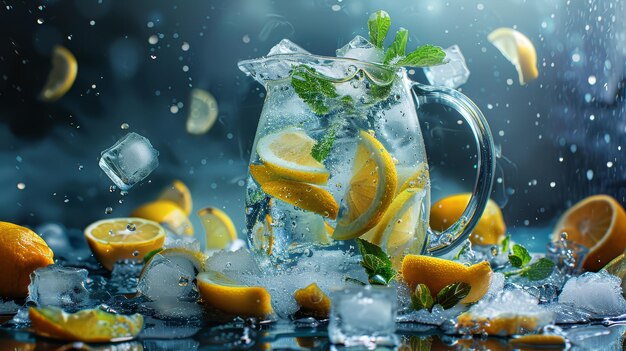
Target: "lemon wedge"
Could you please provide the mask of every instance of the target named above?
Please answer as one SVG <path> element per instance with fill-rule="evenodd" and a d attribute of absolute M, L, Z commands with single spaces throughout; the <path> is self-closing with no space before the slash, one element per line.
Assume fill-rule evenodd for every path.
<path fill-rule="evenodd" d="M 186 129 L 189 134 L 199 135 L 204 134 L 209 131 L 216 121 L 218 116 L 218 105 L 216 99 L 207 91 L 200 89 L 192 89 L 190 96 L 190 110 L 186 124 Z"/>
<path fill-rule="evenodd" d="M 429 181 L 429 176 L 428 165 L 424 162 L 419 163 L 417 167 L 397 167 L 398 179 L 398 189 L 396 195 L 408 189 L 423 189 L 428 185 Z"/>
<path fill-rule="evenodd" d="M 338 220 L 332 237 L 336 240 L 346 240 L 358 237 L 374 227 L 379 221 L 391 203 L 397 186 L 397 173 L 391 156 L 380 142 L 373 135 L 361 130 L 353 165 L 352 176 L 349 186 L 344 197 L 345 205 L 342 214 Z"/>
<path fill-rule="evenodd" d="M 143 218 L 157 222 L 163 225 L 167 229 L 173 233 L 179 235 L 193 236 L 194 231 L 191 223 L 186 213 L 174 202 L 167 200 L 157 200 L 143 205 L 135 209 L 131 214 L 132 217 L 136 217 Z"/>
<path fill-rule="evenodd" d="M 199 291 L 204 305 L 218 310 L 231 315 L 241 316 L 258 317 L 263 318 L 273 314 L 270 295 L 264 287 L 246 286 L 235 281 L 216 271 L 208 271 L 198 274 L 196 278 Z"/>
<path fill-rule="evenodd" d="M 84 234 L 91 249 L 97 260 L 108 270 L 112 270 L 114 263 L 119 260 L 126 259 L 141 259 L 148 253 L 154 250 L 161 248 L 165 239 L 165 231 L 158 223 L 148 220 L 140 218 L 115 218 L 94 222 L 85 229 Z"/>
<path fill-rule="evenodd" d="M 501 52 L 503 56 L 513 64 L 518 71 L 520 84 L 525 84 L 537 78 L 538 76 L 536 50 L 529 38 L 515 29 L 503 27 L 495 30 L 488 35 L 488 40 Z"/>
<path fill-rule="evenodd" d="M 48 76 L 47 81 L 39 97 L 44 101 L 50 102 L 58 100 L 69 91 L 73 84 L 77 75 L 77 62 L 75 57 L 67 48 L 60 46 L 55 46 L 52 55 L 52 68 Z"/>
<path fill-rule="evenodd" d="M 200 218 L 206 234 L 206 248 L 209 249 L 219 250 L 227 248 L 233 241 L 237 239 L 237 235 L 235 227 L 232 221 L 228 215 L 219 209 L 208 207 L 198 211 L 198 215 Z"/>
<path fill-rule="evenodd" d="M 323 164 L 314 159 L 311 153 L 316 141 L 310 137 L 302 130 L 293 128 L 289 128 L 263 137 L 258 141 L 256 149 L 259 156 L 266 166 L 268 170 L 276 176 L 282 179 L 315 184 L 322 185 L 327 183 L 330 174 Z"/>
<path fill-rule="evenodd" d="M 328 318 L 330 312 L 331 302 L 330 298 L 322 291 L 316 283 L 312 283 L 306 287 L 295 291 L 294 297 L 300 308 L 300 312 L 306 315 L 318 318 Z"/>
<path fill-rule="evenodd" d="M 29 310 L 29 317 L 35 334 L 46 337 L 70 341 L 94 342 L 113 342 L 130 340 L 136 337 L 143 327 L 143 316 L 140 314 L 128 315 L 118 315 L 106 312 L 99 309 L 89 309 L 70 314 L 57 307 L 50 306 L 41 308 L 31 307 Z"/>
<path fill-rule="evenodd" d="M 188 217 L 193 209 L 191 192 L 190 191 L 186 184 L 179 180 L 174 180 L 171 184 L 162 191 L 157 200 L 165 200 L 173 202 L 177 205 L 184 211 Z"/>

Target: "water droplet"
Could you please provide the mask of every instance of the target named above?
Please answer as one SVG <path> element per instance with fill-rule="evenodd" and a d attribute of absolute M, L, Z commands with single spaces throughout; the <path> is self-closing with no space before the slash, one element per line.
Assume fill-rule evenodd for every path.
<path fill-rule="evenodd" d="M 132 255 L 135 257 L 137 257 L 139 255 L 139 251 L 138 250 L 134 250 L 136 251 L 133 251 Z"/>
<path fill-rule="evenodd" d="M 129 124 L 127 123 L 122 123 L 120 126 L 121 129 L 125 130 L 129 129 Z"/>
<path fill-rule="evenodd" d="M 19 183 L 17 183 L 17 189 L 22 190 L 24 190 L 26 186 L 25 183 L 21 182 Z"/>
<path fill-rule="evenodd" d="M 499 250 L 497 246 L 495 246 L 495 245 L 491 247 L 491 253 L 493 256 L 497 256 L 499 254 Z"/>
<path fill-rule="evenodd" d="M 111 214 L 113 211 L 112 207 L 106 207 L 104 212 L 106 213 L 104 214 Z"/>
<path fill-rule="evenodd" d="M 43 18 L 39 18 L 38 20 L 37 18 L 37 23 L 39 24 L 43 24 L 44 23 L 44 19 Z"/>
<path fill-rule="evenodd" d="M 564 231 L 565 232 L 562 232 L 560 236 L 561 240 L 567 240 L 568 238 L 568 233 Z"/>
<path fill-rule="evenodd" d="M 109 192 L 113 193 L 114 192 L 118 189 L 117 188 L 115 185 L 113 185 L 109 187 Z"/>
<path fill-rule="evenodd" d="M 127 228 L 128 231 L 135 231 L 136 229 L 136 225 L 133 223 L 128 223 L 126 228 Z"/>
<path fill-rule="evenodd" d="M 179 279 L 179 283 L 178 281 L 179 286 L 184 287 L 188 286 L 189 282 L 189 278 L 185 276 L 181 276 Z"/>

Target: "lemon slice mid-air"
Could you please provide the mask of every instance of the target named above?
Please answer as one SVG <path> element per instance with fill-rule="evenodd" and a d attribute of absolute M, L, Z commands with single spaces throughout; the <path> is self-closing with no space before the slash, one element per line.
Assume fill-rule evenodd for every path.
<path fill-rule="evenodd" d="M 352 175 L 349 186 L 344 197 L 345 207 L 338 221 L 332 237 L 336 240 L 344 240 L 356 238 L 374 227 L 378 222 L 392 202 L 397 185 L 397 173 L 391 156 L 380 142 L 373 136 L 365 131 L 361 131 L 353 166 Z"/>
<path fill-rule="evenodd" d="M 52 102 L 57 100 L 67 93 L 72 86 L 77 75 L 77 62 L 75 57 L 67 48 L 60 46 L 55 46 L 53 50 L 52 59 L 52 68 L 48 76 L 47 81 L 39 97 L 44 101 Z"/>
<path fill-rule="evenodd" d="M 236 282 L 220 273 L 215 271 L 207 271 L 199 274 L 196 278 L 199 291 L 202 298 L 202 303 L 207 306 L 231 315 L 257 317 L 263 318 L 273 314 L 270 295 L 265 288 L 254 286 L 246 286 Z"/>
<path fill-rule="evenodd" d="M 132 217 L 136 217 L 143 218 L 154 221 L 163 225 L 167 229 L 174 234 L 192 236 L 194 232 L 192 224 L 184 210 L 176 203 L 168 200 L 160 199 L 143 205 L 135 209 L 131 214 Z"/>
<path fill-rule="evenodd" d="M 165 239 L 165 231 L 158 223 L 141 218 L 117 218 L 102 220 L 93 223 L 86 228 L 84 234 L 91 249 L 94 255 L 103 266 L 111 271 L 114 263 L 119 260 L 126 259 L 141 259 L 148 253 L 154 250 L 161 248 Z"/>
<path fill-rule="evenodd" d="M 235 227 L 232 221 L 228 215 L 219 209 L 208 207 L 198 211 L 198 215 L 200 218 L 206 234 L 206 248 L 208 249 L 219 250 L 227 248 L 233 241 L 237 239 L 237 235 Z"/>
<path fill-rule="evenodd" d="M 175 180 L 162 191 L 158 198 L 160 200 L 167 200 L 172 202 L 178 205 L 185 213 L 188 217 L 191 213 L 193 208 L 191 192 L 190 191 L 186 184 L 179 180 Z"/>
<path fill-rule="evenodd" d="M 538 76 L 536 51 L 534 46 L 528 37 L 516 30 L 511 28 L 503 27 L 493 31 L 488 35 L 488 39 L 502 54 L 502 55 L 514 65 L 518 71 L 520 84 L 525 84 L 537 78 Z"/>
<path fill-rule="evenodd" d="M 302 130 L 293 128 L 289 128 L 263 137 L 258 141 L 256 149 L 259 156 L 270 171 L 282 179 L 315 184 L 323 184 L 327 183 L 329 177 L 329 173 L 325 166 L 314 158 L 311 153 L 316 141 L 310 137 Z"/>
<path fill-rule="evenodd" d="M 208 132 L 217 120 L 218 112 L 218 105 L 216 99 L 207 91 L 200 89 L 192 89 L 190 96 L 190 110 L 186 124 L 186 129 L 189 134 L 200 135 Z"/>
<path fill-rule="evenodd" d="M 50 306 L 41 308 L 31 307 L 29 310 L 29 317 L 35 334 L 46 337 L 69 341 L 96 342 L 112 342 L 130 340 L 137 336 L 143 327 L 143 317 L 141 314 L 127 315 L 120 315 L 109 313 L 99 309 L 82 310 L 75 313 L 66 313 L 62 309 Z"/>

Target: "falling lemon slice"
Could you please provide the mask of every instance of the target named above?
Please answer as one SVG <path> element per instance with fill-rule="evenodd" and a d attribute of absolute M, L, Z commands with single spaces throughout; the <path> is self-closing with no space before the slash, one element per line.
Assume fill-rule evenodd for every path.
<path fill-rule="evenodd" d="M 218 310 L 231 315 L 241 316 L 258 317 L 263 318 L 273 314 L 270 295 L 264 287 L 246 286 L 238 283 L 218 272 L 212 271 L 207 271 L 201 273 L 196 277 L 199 291 L 204 305 Z"/>
<path fill-rule="evenodd" d="M 391 156 L 380 142 L 373 136 L 365 131 L 361 131 L 353 166 L 352 175 L 349 186 L 344 197 L 345 207 L 333 234 L 333 239 L 338 240 L 353 239 L 365 233 L 377 224 L 391 203 L 397 186 L 397 173 Z"/>
<path fill-rule="evenodd" d="M 488 39 L 502 54 L 502 55 L 514 65 L 518 71 L 520 84 L 525 84 L 537 78 L 538 76 L 536 51 L 534 46 L 527 36 L 511 28 L 502 27 L 495 30 L 488 35 Z"/>
<path fill-rule="evenodd" d="M 174 202 L 167 200 L 157 200 L 136 208 L 131 214 L 132 217 L 136 217 L 148 219 L 160 223 L 168 230 L 174 234 L 192 236 L 194 232 L 193 227 L 186 213 Z"/>
<path fill-rule="evenodd" d="M 322 185 L 327 183 L 330 174 L 323 164 L 314 159 L 311 153 L 316 141 L 310 137 L 301 129 L 290 128 L 285 130 L 264 136 L 258 141 L 256 149 L 259 156 L 266 166 L 268 171 L 282 179 Z"/>
<path fill-rule="evenodd" d="M 154 250 L 161 248 L 165 239 L 165 234 L 164 230 L 158 223 L 148 220 L 140 218 L 117 218 L 102 220 L 93 223 L 85 229 L 84 234 L 91 249 L 97 260 L 108 270 L 112 270 L 114 263 L 119 260 L 126 259 L 141 259 L 148 253 Z"/>
<path fill-rule="evenodd" d="M 136 337 L 143 327 L 143 317 L 141 314 L 125 315 L 120 315 L 109 313 L 99 309 L 92 309 L 84 310 L 74 313 L 66 313 L 62 309 L 50 306 L 41 308 L 31 307 L 29 310 L 29 317 L 35 334 L 45 337 L 69 341 L 94 342 L 113 342 L 130 340 Z"/>
<path fill-rule="evenodd" d="M 69 91 L 73 84 L 77 75 L 77 62 L 75 57 L 67 48 L 60 46 L 55 46 L 52 55 L 52 68 L 48 76 L 46 84 L 41 92 L 40 97 L 43 101 L 53 102 L 59 99 Z"/>
<path fill-rule="evenodd" d="M 294 298 L 300 307 L 299 311 L 305 315 L 312 316 L 318 318 L 328 318 L 330 312 L 331 302 L 330 298 L 320 289 L 316 283 L 312 283 L 306 287 L 295 291 Z"/>
<path fill-rule="evenodd" d="M 198 215 L 200 218 L 206 234 L 206 248 L 208 249 L 219 250 L 227 248 L 233 241 L 237 239 L 237 235 L 235 227 L 232 221 L 228 215 L 219 209 L 208 207 L 198 211 Z"/>
<path fill-rule="evenodd" d="M 186 124 L 186 129 L 189 134 L 200 135 L 206 133 L 213 126 L 217 119 L 218 113 L 218 107 L 217 102 L 213 96 L 207 91 L 200 89 L 192 89 L 190 97 L 190 110 Z"/>
<path fill-rule="evenodd" d="M 158 198 L 160 200 L 167 200 L 172 202 L 176 204 L 184 211 L 187 216 L 189 216 L 191 212 L 193 207 L 192 202 L 192 198 L 191 193 L 188 187 L 182 181 L 178 180 L 174 180 L 171 184 L 162 191 Z"/>

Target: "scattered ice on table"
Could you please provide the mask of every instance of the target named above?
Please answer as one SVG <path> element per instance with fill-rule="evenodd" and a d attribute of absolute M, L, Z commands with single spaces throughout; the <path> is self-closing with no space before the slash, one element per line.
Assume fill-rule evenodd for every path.
<path fill-rule="evenodd" d="M 367 40 L 361 36 L 357 35 L 357 36 L 344 46 L 336 51 L 337 57 L 353 58 L 365 62 L 375 62 L 379 63 L 383 61 L 384 53 L 382 49 L 376 47 L 371 43 Z"/>
<path fill-rule="evenodd" d="M 56 265 L 51 265 L 46 267 L 36 269 L 31 275 L 31 282 L 28 288 L 29 294 L 29 299 L 33 301 L 39 306 L 55 306 L 67 309 L 80 309 L 79 307 L 84 306 L 89 302 L 89 292 L 85 286 L 88 276 L 87 270 L 83 269 L 64 267 Z"/>
<path fill-rule="evenodd" d="M 189 299 L 189 301 L 182 301 L 175 297 L 159 298 L 157 301 L 145 302 L 142 307 L 152 312 L 155 317 L 167 320 L 177 319 L 178 320 L 183 320 L 200 319 L 202 316 L 204 311 L 203 306 L 193 299 Z"/>
<path fill-rule="evenodd" d="M 131 260 L 122 260 L 114 263 L 112 271 L 110 283 L 112 288 L 118 293 L 123 294 L 131 294 L 137 291 L 138 278 L 144 265 L 143 262 Z"/>
<path fill-rule="evenodd" d="M 342 290 L 333 293 L 331 297 L 333 302 L 331 306 L 331 314 L 328 329 L 330 341 L 335 344 L 343 344 L 347 346 L 361 345 L 369 347 L 379 344 L 397 344 L 397 339 L 395 335 L 396 325 L 396 289 L 384 287 L 362 286 Z"/>
<path fill-rule="evenodd" d="M 493 298 L 494 297 L 503 290 L 505 282 L 505 277 L 503 273 L 495 272 L 497 273 L 493 273 L 490 284 L 489 288 L 483 299 Z"/>
<path fill-rule="evenodd" d="M 159 165 L 158 158 L 159 152 L 152 145 L 148 139 L 136 133 L 131 132 L 118 141 L 111 147 L 103 151 L 100 158 L 99 165 L 106 174 L 115 184 L 120 189 L 126 191 L 149 175 Z"/>
<path fill-rule="evenodd" d="M 171 256 L 166 257 L 157 253 L 149 262 L 145 268 L 143 274 L 138 283 L 137 288 L 137 292 L 153 301 L 164 300 L 171 298 L 176 298 L 182 300 L 192 300 L 194 296 L 197 296 L 197 292 L 194 288 L 193 280 L 195 279 L 197 273 L 197 269 L 190 261 L 183 257 Z"/>
<path fill-rule="evenodd" d="M 470 72 L 466 64 L 465 59 L 457 44 L 445 49 L 447 63 L 440 65 L 424 68 L 424 72 L 430 84 L 452 88 L 457 88 L 466 83 L 469 77 Z"/>
<path fill-rule="evenodd" d="M 217 271 L 236 280 L 242 275 L 259 276 L 261 273 L 251 252 L 244 248 L 234 251 L 226 251 L 224 250 L 216 252 L 207 259 L 206 263 L 207 269 Z"/>
<path fill-rule="evenodd" d="M 587 310 L 599 316 L 617 316 L 626 313 L 626 301 L 622 295 L 621 282 L 620 278 L 610 274 L 604 270 L 596 273 L 589 272 L 570 279 L 566 282 L 558 299 L 559 303 L 570 304 Z"/>
<path fill-rule="evenodd" d="M 0 298 L 0 315 L 14 314 L 15 313 L 19 310 L 21 306 L 16 304 L 13 300 L 4 301 Z"/>
<path fill-rule="evenodd" d="M 555 323 L 561 324 L 566 323 L 586 323 L 590 321 L 593 317 L 591 313 L 587 311 L 574 306 L 567 304 L 553 303 L 543 305 L 544 308 L 553 312 L 555 317 Z"/>
<path fill-rule="evenodd" d="M 440 326 L 446 322 L 457 317 L 462 313 L 468 309 L 464 304 L 459 304 L 445 311 L 440 305 L 435 305 L 431 311 L 424 309 L 417 311 L 412 311 L 397 317 L 396 321 L 402 323 L 416 323 Z"/>
<path fill-rule="evenodd" d="M 270 51 L 266 56 L 271 56 L 281 54 L 311 54 L 296 44 L 287 39 L 282 39 L 279 43 L 272 47 Z"/>
<path fill-rule="evenodd" d="M 169 232 L 166 228 L 166 237 L 164 243 L 163 248 L 180 248 L 187 249 L 193 251 L 200 251 L 200 242 L 194 237 L 183 235 L 179 235 Z"/>

